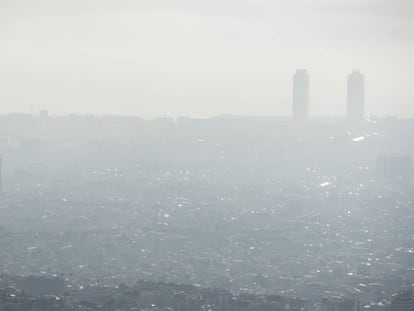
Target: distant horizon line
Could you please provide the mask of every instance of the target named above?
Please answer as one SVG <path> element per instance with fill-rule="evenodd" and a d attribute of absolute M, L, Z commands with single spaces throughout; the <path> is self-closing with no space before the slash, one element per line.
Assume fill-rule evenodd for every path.
<path fill-rule="evenodd" d="M 224 118 L 253 119 L 277 119 L 287 121 L 294 121 L 292 115 L 287 114 L 285 115 L 238 114 L 227 113 L 217 114 L 209 116 L 200 116 L 182 115 L 172 116 L 167 114 L 161 115 L 149 115 L 127 114 L 101 114 L 81 113 L 51 114 L 46 110 L 40 110 L 36 113 L 32 112 L 18 112 L 0 113 L 0 117 L 11 117 L 15 116 L 41 118 L 63 118 L 65 117 L 102 118 L 114 117 L 119 118 L 134 118 L 144 120 L 148 120 L 167 119 L 171 120 L 188 119 L 199 119 L 204 120 Z M 365 117 L 363 121 L 370 122 L 380 120 L 414 120 L 414 117 L 402 117 L 394 115 L 382 116 L 377 116 L 371 113 L 370 117 Z M 304 123 L 314 120 L 326 119 L 335 120 L 348 120 L 347 116 L 336 116 L 322 115 L 320 116 L 310 116 Z"/>

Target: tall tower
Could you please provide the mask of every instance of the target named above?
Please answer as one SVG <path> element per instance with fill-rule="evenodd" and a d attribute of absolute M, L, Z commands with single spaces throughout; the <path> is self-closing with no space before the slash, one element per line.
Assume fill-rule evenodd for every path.
<path fill-rule="evenodd" d="M 307 120 L 309 113 L 309 76 L 306 69 L 297 69 L 293 77 L 293 111 L 292 109 L 293 115 L 293 120 L 302 122 Z"/>
<path fill-rule="evenodd" d="M 365 90 L 365 80 L 364 75 L 358 71 L 354 71 L 348 76 L 347 89 L 347 117 L 349 121 L 358 122 L 364 120 L 364 112 Z"/>

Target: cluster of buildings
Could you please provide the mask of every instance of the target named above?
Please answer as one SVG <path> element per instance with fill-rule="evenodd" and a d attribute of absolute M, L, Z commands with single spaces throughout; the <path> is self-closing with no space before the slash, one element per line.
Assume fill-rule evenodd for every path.
<path fill-rule="evenodd" d="M 35 292 L 22 290 L 12 281 L 16 278 L 3 275 L 0 279 L 2 286 L 0 286 L 0 311 L 139 311 L 245 311 L 381 311 L 414 311 L 414 296 L 411 290 L 400 291 L 393 295 L 388 302 L 363 306 L 358 299 L 338 297 L 322 298 L 316 303 L 294 297 L 283 296 L 274 294 L 268 295 L 262 295 L 243 293 L 236 295 L 224 289 L 214 288 L 204 288 L 197 285 L 189 285 L 149 281 L 137 281 L 133 285 L 103 286 L 96 283 L 80 286 L 73 284 L 59 291 L 48 288 L 48 284 L 52 282 L 63 282 L 63 278 L 50 276 L 36 277 L 39 289 Z M 23 285 L 27 278 L 19 277 Z M 6 287 L 4 283 L 8 283 Z"/>
<path fill-rule="evenodd" d="M 63 303 L 74 310 L 117 310 L 148 310 L 198 308 L 215 310 L 217 305 L 234 310 L 276 310 L 286 304 L 271 295 L 276 293 L 282 297 L 300 297 L 310 303 L 312 310 L 337 311 L 371 310 L 379 311 L 409 311 L 414 283 L 413 213 L 412 170 L 410 160 L 414 155 L 414 145 L 408 144 L 414 125 L 413 120 L 381 120 L 352 127 L 343 122 L 313 122 L 304 128 L 286 120 L 229 118 L 162 120 L 143 121 L 135 118 L 59 117 L 48 118 L 13 116 L 0 118 L 0 131 L 5 138 L 0 144 L 4 154 L 4 196 L 0 206 L 0 271 L 15 275 L 66 273 L 72 297 L 50 290 L 61 289 L 62 283 L 41 283 L 38 278 L 16 279 L 16 287 L 37 297 L 44 297 L 42 310 L 51 310 Z M 0 311 L 35 309 L 34 299 L 15 292 L 6 291 Z M 220 301 L 215 303 L 202 288 L 225 288 L 230 292 L 212 289 L 210 296 Z M 164 283 L 142 283 L 137 288 L 133 283 L 139 279 L 157 281 Z M 187 287 L 167 284 L 200 284 Z M 39 283 L 49 290 L 40 293 Z M 128 285 L 116 288 L 122 282 Z"/>
<path fill-rule="evenodd" d="M 7 286 L 0 286 L 0 311 L 90 311 L 94 310 L 109 311 L 125 311 L 150 310 L 154 311 L 169 310 L 175 310 L 192 311 L 196 310 L 205 311 L 209 310 L 213 311 L 248 311 L 270 310 L 281 311 L 308 311 L 310 307 L 305 300 L 274 295 L 264 296 L 249 294 L 235 295 L 223 289 L 213 288 L 203 288 L 199 286 L 145 281 L 139 281 L 132 285 L 128 286 L 124 284 L 114 287 L 93 284 L 79 287 L 74 284 L 63 290 L 52 289 L 48 287 L 51 282 L 59 283 L 64 280 L 59 277 L 41 276 L 36 277 L 38 284 L 38 289 L 31 289 L 22 290 L 19 285 L 25 286 L 25 282 L 33 282 L 27 278 L 19 277 L 20 285 L 13 282 L 15 278 L 3 275 L 0 279 L 0 283 L 7 283 Z"/>
<path fill-rule="evenodd" d="M 365 82 L 364 75 L 358 71 L 354 71 L 348 76 L 347 85 L 347 119 L 352 122 L 360 122 L 364 120 Z M 309 109 L 310 79 L 307 70 L 303 69 L 298 69 L 294 75 L 293 80 L 293 119 L 296 121 L 302 122 L 308 119 L 309 115 Z"/>

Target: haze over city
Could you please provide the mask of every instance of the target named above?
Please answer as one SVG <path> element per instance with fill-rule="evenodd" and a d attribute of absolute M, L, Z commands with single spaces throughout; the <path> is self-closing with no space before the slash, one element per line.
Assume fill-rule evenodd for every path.
<path fill-rule="evenodd" d="M 414 132 L 414 0 L 0 0 L 0 311 L 414 311 L 414 146 L 412 137 Z"/>
<path fill-rule="evenodd" d="M 414 117 L 413 73 L 414 37 L 414 3 L 409 0 L 338 0 L 254 1 L 250 0 L 172 1 L 112 1 L 108 0 L 58 1 L 2 0 L 0 4 L 0 113 L 37 111 L 44 108 L 54 115 L 71 114 L 162 116 L 189 116 L 206 117 L 223 114 L 245 115 L 286 116 L 291 114 L 292 76 L 297 68 L 306 68 L 310 76 L 310 116 L 345 116 L 347 75 L 357 68 L 366 75 L 366 115 Z"/>

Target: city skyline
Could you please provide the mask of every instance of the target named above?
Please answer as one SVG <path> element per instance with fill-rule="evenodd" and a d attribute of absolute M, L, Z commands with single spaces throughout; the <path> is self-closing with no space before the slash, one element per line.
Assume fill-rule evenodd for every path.
<path fill-rule="evenodd" d="M 367 117 L 365 114 L 365 76 L 358 70 L 353 70 L 347 77 L 347 83 L 346 87 L 347 91 L 346 96 L 346 113 L 342 116 L 335 116 L 338 117 L 343 117 L 350 121 L 355 122 L 363 121 Z M 309 118 L 316 117 L 309 113 L 311 105 L 310 102 L 310 76 L 307 69 L 297 69 L 293 76 L 292 91 L 292 108 L 291 117 L 296 122 L 306 122 Z M 49 111 L 44 109 L 38 110 L 38 115 L 42 117 L 46 117 L 49 115 Z M 33 112 L 33 107 L 31 107 L 30 114 L 37 114 Z M 162 117 L 168 116 L 165 113 Z M 275 117 L 284 117 L 279 115 L 278 115 Z M 376 117 L 374 114 L 369 115 Z"/>
<path fill-rule="evenodd" d="M 414 144 L 410 143 L 414 132 L 414 0 L 0 0 L 0 311 L 414 311 Z"/>
<path fill-rule="evenodd" d="M 345 100 L 345 110 L 343 114 L 331 115 L 323 115 L 325 114 L 316 115 L 312 114 L 312 106 L 311 102 L 312 94 L 310 84 L 310 76 L 307 69 L 302 68 L 295 71 L 293 78 L 291 104 L 291 114 L 267 115 L 275 117 L 291 117 L 296 121 L 305 121 L 310 118 L 317 117 L 326 117 L 345 118 L 351 121 L 360 121 L 369 116 L 379 117 L 373 112 L 366 114 L 365 107 L 365 75 L 355 68 L 347 77 Z M 165 113 L 157 115 L 133 114 L 130 116 L 145 117 L 178 117 L 182 116 L 187 117 L 192 117 L 192 115 L 172 115 Z M 38 114 L 44 117 L 49 114 L 49 110 L 43 108 L 35 109 L 32 104 L 30 107 L 30 114 Z M 238 115 L 230 111 L 227 113 L 208 115 L 203 117 L 213 117 L 223 115 Z M 102 114 L 98 113 L 92 114 L 88 113 L 82 115 L 117 115 L 122 116 L 126 114 Z M 21 113 L 26 113 L 29 111 L 10 111 L 5 114 Z M 53 115 L 64 115 L 71 114 L 76 115 L 79 114 L 75 112 L 63 114 L 52 114 Z M 394 115 L 386 115 L 380 117 L 397 117 Z M 249 116 L 256 116 L 251 114 Z M 258 116 L 265 116 L 259 114 Z"/>
<path fill-rule="evenodd" d="M 414 48 L 412 32 L 414 7 L 412 1 L 403 0 L 331 1 L 282 0 L 268 1 L 231 0 L 202 2 L 198 1 L 115 1 L 111 0 L 55 1 L 40 0 L 35 3 L 25 0 L 0 2 L 0 41 L 3 47 L 0 52 L 0 113 L 47 109 L 52 114 L 72 114 L 160 115 L 205 117 L 229 113 L 245 115 L 291 115 L 291 76 L 296 68 L 307 68 L 312 74 L 312 85 L 310 114 L 316 116 L 343 116 L 346 110 L 346 77 L 354 67 L 362 71 L 368 77 L 366 105 L 366 115 L 414 117 L 411 73 L 414 69 L 412 59 Z"/>

